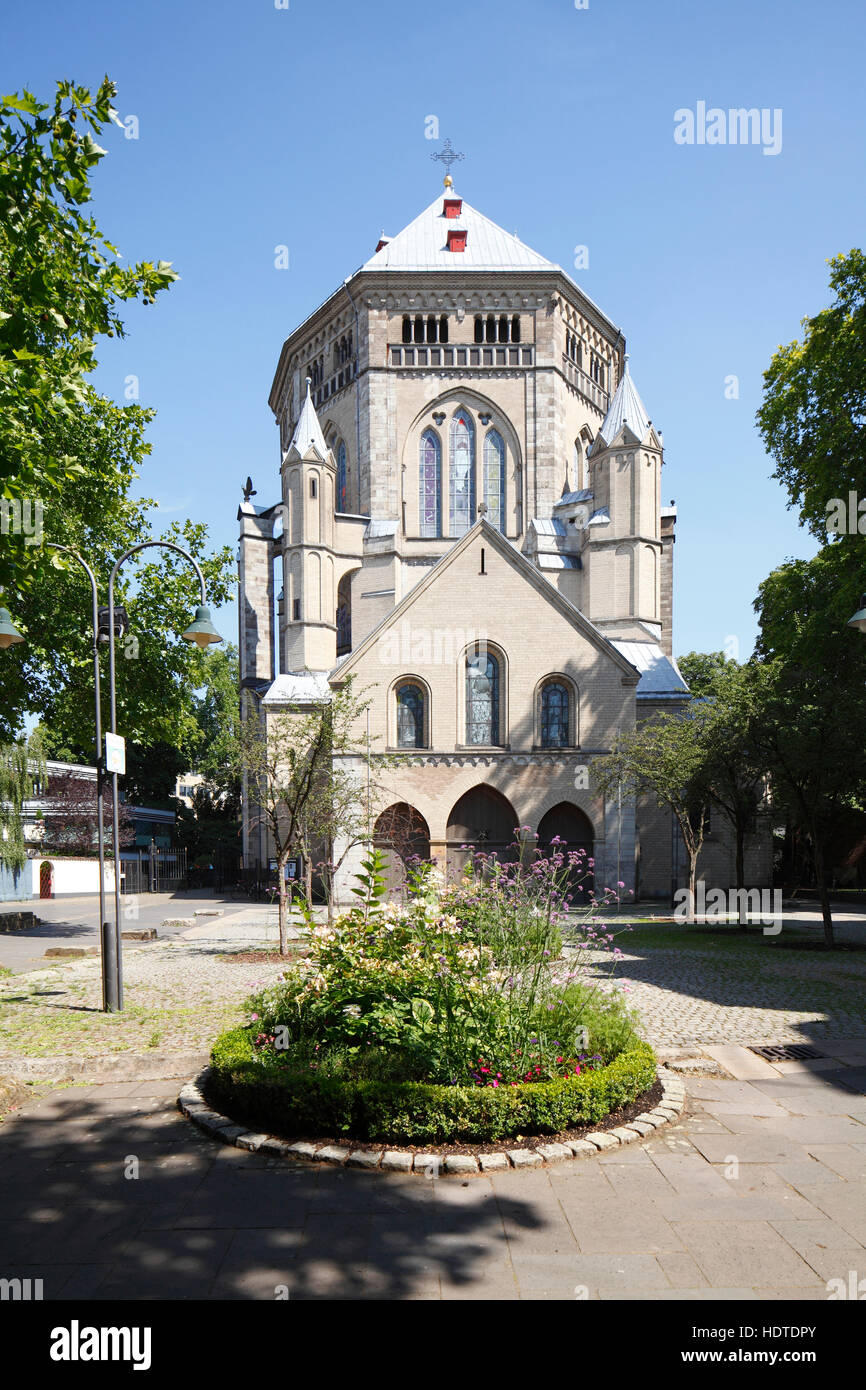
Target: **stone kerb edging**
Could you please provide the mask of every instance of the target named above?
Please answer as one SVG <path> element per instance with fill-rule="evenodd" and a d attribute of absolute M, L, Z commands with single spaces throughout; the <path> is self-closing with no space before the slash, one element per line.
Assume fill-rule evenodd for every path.
<path fill-rule="evenodd" d="M 430 1176 L 432 1171 L 463 1176 L 496 1170 L 534 1168 L 585 1157 L 642 1139 L 678 1116 L 684 1108 L 685 1094 L 683 1080 L 660 1065 L 657 1072 L 663 1091 L 662 1100 L 656 1107 L 624 1125 L 592 1133 L 579 1140 L 541 1145 L 534 1149 L 523 1148 L 505 1149 L 471 1155 L 447 1153 L 444 1157 L 433 1147 L 423 1152 L 378 1147 L 362 1148 L 302 1141 L 292 1142 L 250 1130 L 212 1109 L 205 1099 L 201 1088 L 206 1084 L 209 1068 L 181 1089 L 177 1103 L 182 1113 L 211 1137 L 239 1148 L 268 1156 L 327 1163 L 337 1166 L 388 1172 L 419 1172 Z"/>

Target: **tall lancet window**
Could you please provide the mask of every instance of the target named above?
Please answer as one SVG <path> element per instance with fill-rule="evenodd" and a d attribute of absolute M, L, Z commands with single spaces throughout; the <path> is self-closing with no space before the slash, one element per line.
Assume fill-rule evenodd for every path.
<path fill-rule="evenodd" d="M 475 434 L 473 422 L 468 412 L 461 406 L 452 419 L 450 431 L 449 488 L 449 533 L 453 536 L 461 536 L 471 527 L 475 511 L 475 479 L 474 472 Z"/>
<path fill-rule="evenodd" d="M 505 528 L 505 447 L 503 439 L 494 428 L 487 432 L 484 443 L 484 501 L 487 506 L 487 519 L 492 526 L 504 532 Z"/>
<path fill-rule="evenodd" d="M 337 451 L 337 511 L 343 513 L 347 508 L 347 455 L 345 443 L 341 439 Z"/>
<path fill-rule="evenodd" d="M 437 537 L 441 535 L 442 520 L 441 513 L 441 451 L 438 437 L 434 431 L 426 430 L 421 437 L 419 459 L 419 534 L 423 537 Z"/>
<path fill-rule="evenodd" d="M 480 643 L 473 652 L 467 653 L 465 674 L 466 688 L 466 745 L 496 746 L 500 743 L 499 721 L 499 660 Z"/>

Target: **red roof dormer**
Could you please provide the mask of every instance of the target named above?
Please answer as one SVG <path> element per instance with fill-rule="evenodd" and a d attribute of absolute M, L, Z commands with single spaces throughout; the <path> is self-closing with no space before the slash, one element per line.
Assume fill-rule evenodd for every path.
<path fill-rule="evenodd" d="M 447 234 L 447 250 L 450 252 L 464 252 L 466 248 L 467 234 L 465 229 L 450 229 Z"/>
<path fill-rule="evenodd" d="M 462 214 L 462 199 L 457 197 L 451 198 L 446 197 L 444 200 L 444 216 L 448 219 L 456 219 Z"/>

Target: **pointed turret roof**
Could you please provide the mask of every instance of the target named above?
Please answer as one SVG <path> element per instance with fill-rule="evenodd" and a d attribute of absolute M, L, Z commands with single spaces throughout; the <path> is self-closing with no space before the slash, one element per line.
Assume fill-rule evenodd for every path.
<path fill-rule="evenodd" d="M 612 443 L 626 425 L 638 439 L 643 440 L 650 426 L 650 419 L 631 377 L 628 364 L 630 358 L 626 355 L 624 361 L 624 371 L 610 404 L 607 414 L 599 432 L 606 444 Z"/>
<path fill-rule="evenodd" d="M 327 455 L 328 449 L 311 396 L 311 378 L 306 378 L 307 394 L 297 421 L 289 449 L 295 449 L 304 458 L 312 446 L 324 460 Z"/>
<path fill-rule="evenodd" d="M 374 254 L 362 267 L 363 271 L 384 270 L 419 271 L 446 269 L 450 271 L 509 270 L 522 269 L 555 271 L 560 268 L 523 243 L 516 235 L 509 233 L 467 203 L 449 186 L 416 218 L 394 237 L 382 243 Z M 465 249 L 456 253 L 448 248 L 448 232 L 457 230 L 466 232 Z M 445 201 L 460 205 L 456 216 L 445 216 Z"/>

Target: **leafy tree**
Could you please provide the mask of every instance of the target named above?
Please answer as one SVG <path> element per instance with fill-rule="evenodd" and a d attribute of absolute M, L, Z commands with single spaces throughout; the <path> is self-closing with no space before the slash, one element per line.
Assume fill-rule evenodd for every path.
<path fill-rule="evenodd" d="M 848 627 L 861 562 L 849 537 L 823 548 L 811 561 L 793 561 L 774 570 L 762 584 L 755 605 L 760 621 L 754 691 L 755 707 L 752 735 L 756 752 L 770 773 L 775 801 L 786 811 L 792 823 L 808 840 L 813 856 L 827 946 L 835 944 L 828 881 L 834 843 L 852 810 L 863 810 L 866 793 L 866 742 L 863 737 L 866 678 L 866 643 L 859 632 Z"/>
<path fill-rule="evenodd" d="M 710 802 L 732 826 L 735 842 L 735 873 L 737 889 L 745 887 L 745 844 L 747 835 L 754 826 L 758 809 L 766 790 L 766 774 L 754 750 L 751 727 L 754 711 L 750 668 L 721 653 L 692 653 L 679 660 L 678 664 L 695 698 L 706 702 L 702 735 L 705 755 L 703 774 Z M 740 899 L 740 922 L 745 925 L 746 907 Z"/>
<path fill-rule="evenodd" d="M 73 854 L 92 855 L 98 842 L 98 800 L 96 780 L 70 772 L 53 774 L 49 777 L 45 796 L 43 849 Z M 134 842 L 134 826 L 128 804 L 121 802 L 119 808 L 119 829 L 121 846 Z M 104 828 L 106 852 L 113 855 L 113 828 L 111 815 L 105 815 Z"/>
<path fill-rule="evenodd" d="M 0 746 L 0 865 L 15 870 L 21 870 L 26 858 L 22 813 L 23 803 L 34 795 L 34 790 L 44 785 L 46 777 L 45 759 L 39 730 L 27 737 Z"/>
<path fill-rule="evenodd" d="M 827 536 L 828 505 L 834 497 L 847 500 L 849 491 L 855 491 L 860 499 L 866 498 L 866 254 L 855 248 L 830 260 L 830 286 L 836 296 L 831 306 L 803 320 L 804 338 L 777 349 L 764 376 L 764 399 L 756 417 L 762 437 L 777 466 L 774 475 L 787 488 L 790 506 L 798 507 L 802 523 L 821 539 Z M 865 515 L 860 530 L 866 531 Z"/>
<path fill-rule="evenodd" d="M 677 665 L 687 684 L 693 697 L 699 698 L 714 693 L 720 673 L 738 665 L 734 658 L 729 658 L 722 652 L 701 653 L 692 651 L 678 658 Z"/>
<path fill-rule="evenodd" d="M 706 748 L 706 729 L 710 716 L 705 706 L 693 704 L 678 714 L 661 716 L 617 737 L 611 753 L 593 763 L 593 779 L 598 790 L 609 796 L 620 784 L 625 795 L 654 795 L 658 806 L 671 810 L 680 829 L 688 858 L 689 870 L 689 921 L 693 920 L 697 865 L 704 839 L 710 797 L 705 776 Z"/>
<path fill-rule="evenodd" d="M 5 524 L 0 549 L 0 586 L 27 641 L 5 653 L 0 664 L 0 737 L 13 737 L 33 712 L 46 724 L 53 750 L 72 760 L 94 762 L 93 689 L 90 583 L 81 567 L 51 543 L 78 549 L 96 573 L 102 604 L 107 603 L 108 576 L 115 559 L 133 544 L 159 538 L 152 525 L 153 502 L 132 497 L 132 489 L 150 449 L 144 434 L 153 413 L 136 405 L 118 406 L 98 395 L 88 383 L 98 335 L 123 336 L 119 301 L 141 296 L 147 304 L 177 276 L 166 263 L 122 267 L 94 221 L 80 210 L 90 197 L 89 174 L 104 152 L 75 126 L 99 130 L 111 117 L 112 86 L 106 79 L 95 96 L 69 83 L 59 83 L 54 106 L 41 105 L 28 93 L 0 101 L 0 505 L 21 508 L 23 501 L 42 502 L 42 543 Z M 117 602 L 128 607 L 132 627 L 118 651 L 118 728 L 144 751 L 165 743 L 184 751 L 196 738 L 191 696 L 199 679 L 198 653 L 178 638 L 200 597 L 192 567 L 171 552 L 149 550 L 123 567 L 117 588 Z M 219 605 L 232 595 L 234 562 L 230 547 L 208 556 L 206 528 L 189 522 L 170 527 L 161 538 L 183 545 L 202 563 L 210 604 Z M 107 726 L 107 653 L 103 653 L 104 721 Z"/>
<path fill-rule="evenodd" d="M 356 819 L 343 826 L 335 817 L 336 806 L 346 806 L 345 791 L 351 780 L 353 802 L 363 807 L 363 838 L 372 838 L 372 804 L 367 806 L 364 777 L 370 763 L 365 741 L 356 732 L 370 701 L 356 692 L 351 678 L 314 705 L 293 704 L 275 713 L 253 710 L 251 699 L 233 745 L 232 763 L 248 788 L 252 824 L 266 826 L 277 863 L 279 902 L 280 952 L 287 955 L 287 901 L 285 869 L 289 857 L 303 853 L 306 863 L 306 898 L 311 902 L 313 861 L 324 850 L 327 865 L 331 863 L 333 839 L 346 833 L 353 844 L 362 836 Z"/>
<path fill-rule="evenodd" d="M 212 647 L 199 654 L 198 677 L 200 683 L 194 707 L 194 717 L 197 730 L 189 768 L 203 775 L 213 787 L 222 792 L 236 789 L 237 778 L 232 765 L 232 751 L 236 741 L 239 723 L 239 691 L 240 681 L 238 648 L 231 644 L 219 647 Z"/>
<path fill-rule="evenodd" d="M 27 91 L 0 99 L 0 497 L 62 510 L 63 487 L 81 473 L 75 452 L 68 447 L 66 424 L 86 399 L 86 378 L 96 365 L 94 346 L 97 335 L 124 336 L 117 305 L 122 301 L 140 297 L 147 305 L 177 277 L 167 262 L 121 265 L 120 254 L 83 209 L 90 198 L 90 174 L 106 152 L 93 139 L 111 119 L 114 85 L 106 77 L 95 93 L 67 81 L 58 82 L 53 102 L 43 103 Z M 0 589 L 26 590 L 45 569 L 45 554 L 19 534 L 0 549 Z"/>
<path fill-rule="evenodd" d="M 179 845 L 187 848 L 190 865 L 201 859 L 211 861 L 222 853 L 230 853 L 239 859 L 241 848 L 240 803 L 240 786 L 237 782 L 226 790 L 220 790 L 206 783 L 196 786 L 191 795 L 192 807 L 187 807 L 183 801 L 177 803 L 177 840 Z"/>

